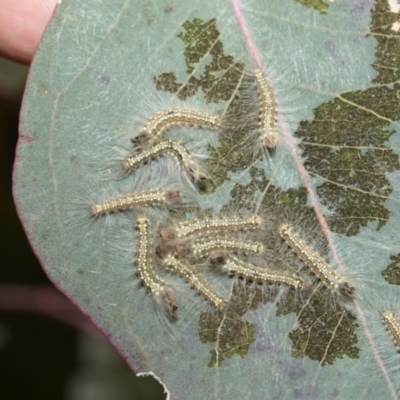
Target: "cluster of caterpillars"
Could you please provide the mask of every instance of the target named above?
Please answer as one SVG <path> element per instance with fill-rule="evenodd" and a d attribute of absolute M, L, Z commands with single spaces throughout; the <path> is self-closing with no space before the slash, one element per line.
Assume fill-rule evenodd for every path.
<path fill-rule="evenodd" d="M 264 251 L 264 219 L 257 215 L 205 217 L 182 221 L 170 219 L 161 223 L 151 220 L 150 214 L 145 211 L 148 207 L 176 208 L 182 200 L 182 192 L 177 189 L 156 188 L 148 191 L 128 193 L 91 206 L 92 214 L 97 217 L 125 210 L 139 210 L 133 222 L 137 232 L 137 245 L 133 255 L 136 273 L 142 285 L 169 316 L 175 317 L 178 307 L 174 288 L 162 278 L 161 270 L 177 275 L 217 310 L 224 310 L 229 300 L 207 280 L 199 267 L 207 269 L 208 273 L 238 278 L 250 284 L 266 286 L 284 286 L 296 291 L 307 291 L 308 283 L 297 273 L 279 270 L 268 264 Z M 169 136 L 170 131 L 183 126 L 202 130 L 213 131 L 218 135 L 223 123 L 220 117 L 188 109 L 167 109 L 156 114 L 143 124 L 131 139 L 134 146 L 131 154 L 124 159 L 122 165 L 127 172 L 132 173 L 149 162 L 166 156 L 174 161 L 178 170 L 188 177 L 195 189 L 195 184 L 207 178 L 207 174 L 202 168 L 198 159 L 183 144 Z M 293 226 L 283 224 L 276 228 L 281 238 L 320 282 L 333 293 L 347 299 L 353 299 L 355 289 L 314 249 L 305 242 Z M 258 69 L 253 72 L 254 89 L 258 97 L 258 130 L 254 146 L 261 145 L 267 150 L 276 148 L 279 138 L 277 127 L 277 105 L 274 92 L 264 73 Z"/>

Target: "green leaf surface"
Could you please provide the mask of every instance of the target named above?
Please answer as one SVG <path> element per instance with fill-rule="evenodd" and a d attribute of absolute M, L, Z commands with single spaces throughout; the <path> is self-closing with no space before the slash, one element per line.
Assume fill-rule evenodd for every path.
<path fill-rule="evenodd" d="M 22 114 L 14 182 L 15 201 L 30 241 L 50 279 L 80 307 L 108 337 L 137 374 L 151 371 L 163 381 L 172 399 L 376 399 L 397 398 L 399 380 L 395 372 L 400 359 L 392 339 L 382 326 L 379 313 L 388 308 L 400 311 L 398 295 L 400 246 L 398 225 L 400 190 L 399 155 L 400 83 L 398 15 L 384 0 L 343 2 L 250 0 L 245 2 L 179 1 L 63 0 L 50 24 L 31 68 Z M 160 275 L 177 290 L 178 319 L 172 322 L 156 305 L 135 274 L 138 236 L 135 226 L 138 215 L 149 214 L 156 247 L 162 225 L 171 215 L 179 221 L 201 214 L 216 216 L 245 213 L 261 214 L 266 222 L 260 238 L 266 249 L 264 260 L 281 270 L 296 272 L 310 280 L 305 267 L 279 237 L 278 227 L 287 222 L 356 287 L 356 301 L 344 302 L 317 283 L 306 293 L 257 287 L 217 275 L 204 263 L 197 265 L 207 283 L 214 286 L 228 302 L 227 310 L 218 313 L 177 276 L 160 270 Z M 215 134 L 188 127 L 172 130 L 170 135 L 202 159 L 209 177 L 202 185 L 192 186 L 168 156 L 148 163 L 130 174 L 122 174 L 122 160 L 132 150 L 130 139 L 140 125 L 157 112 L 174 107 L 195 109 L 222 116 L 223 129 Z M 251 133 L 258 124 L 257 97 L 242 69 L 264 68 L 277 99 L 280 142 L 275 152 L 257 153 Z M 183 205 L 174 210 L 149 208 L 96 218 L 90 217 L 91 204 L 120 194 L 162 186 L 183 189 Z"/>

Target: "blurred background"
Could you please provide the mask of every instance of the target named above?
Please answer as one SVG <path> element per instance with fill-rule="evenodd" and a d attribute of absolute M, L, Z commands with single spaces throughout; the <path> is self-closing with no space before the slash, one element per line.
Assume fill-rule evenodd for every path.
<path fill-rule="evenodd" d="M 127 366 L 123 360 L 89 321 L 60 293 L 53 286 L 44 273 L 30 247 L 16 213 L 12 197 L 12 169 L 18 136 L 18 119 L 28 68 L 4 59 L 0 57 L 0 241 L 1 245 L 0 278 L 0 399 L 5 400 L 39 399 L 44 400 L 131 400 L 161 400 L 166 398 L 161 385 L 152 377 L 136 377 Z"/>

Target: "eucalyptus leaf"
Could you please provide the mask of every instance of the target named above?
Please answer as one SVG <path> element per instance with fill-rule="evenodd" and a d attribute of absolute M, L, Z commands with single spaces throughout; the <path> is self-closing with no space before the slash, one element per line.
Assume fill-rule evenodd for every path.
<path fill-rule="evenodd" d="M 172 399 L 300 399 L 304 398 L 377 399 L 396 398 L 400 383 L 396 374 L 399 358 L 395 345 L 379 319 L 386 307 L 400 311 L 398 296 L 400 253 L 398 222 L 400 191 L 399 155 L 400 141 L 400 61 L 398 12 L 386 1 L 264 1 L 228 2 L 196 1 L 64 0 L 50 23 L 31 68 L 23 106 L 14 180 L 15 200 L 29 240 L 50 279 L 80 307 L 107 336 L 136 373 L 152 372 L 162 380 Z M 261 214 L 265 226 L 260 236 L 265 246 L 264 258 L 279 269 L 297 272 L 312 282 L 312 275 L 277 234 L 283 222 L 293 226 L 307 244 L 321 253 L 356 289 L 356 300 L 343 301 L 318 282 L 303 293 L 286 289 L 274 290 L 226 277 L 211 271 L 206 260 L 197 266 L 204 280 L 227 300 L 227 309 L 219 313 L 178 276 L 162 270 L 159 274 L 177 291 L 177 320 L 161 311 L 136 275 L 139 234 L 135 228 L 139 216 L 149 215 L 153 244 L 162 243 L 158 233 L 169 218 L 182 222 L 200 215 L 216 216 Z M 201 184 L 193 183 L 169 156 L 155 159 L 128 174 L 122 172 L 122 162 L 135 148 L 130 139 L 151 116 L 170 108 L 191 108 L 221 117 L 223 126 L 219 133 L 187 126 L 170 130 L 167 136 L 180 142 L 199 159 L 208 176 Z M 110 197 L 156 187 L 182 188 L 183 202 L 173 209 L 150 207 L 95 218 L 90 215 L 90 205 Z M 251 70 L 263 68 L 278 104 L 279 144 L 274 152 L 257 148 L 258 94 L 251 86 Z"/>

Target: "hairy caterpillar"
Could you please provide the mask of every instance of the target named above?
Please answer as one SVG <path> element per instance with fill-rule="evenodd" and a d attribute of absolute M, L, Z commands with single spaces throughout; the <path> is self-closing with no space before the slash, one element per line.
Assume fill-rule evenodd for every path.
<path fill-rule="evenodd" d="M 169 109 L 162 111 L 151 117 L 147 123 L 140 129 L 138 134 L 132 137 L 131 140 L 135 144 L 148 147 L 157 142 L 167 130 L 175 127 L 184 126 L 191 126 L 205 129 L 216 130 L 220 128 L 221 124 L 221 119 L 217 116 L 211 116 L 207 114 L 192 110 L 179 108 L 177 109 Z"/>
<path fill-rule="evenodd" d="M 91 209 L 93 216 L 99 216 L 120 211 L 133 209 L 138 207 L 160 205 L 165 205 L 173 203 L 179 200 L 181 196 L 181 192 L 178 190 L 171 190 L 155 189 L 147 191 L 131 193 L 117 197 L 98 203 L 92 205 Z"/>
<path fill-rule="evenodd" d="M 164 241 L 172 241 L 176 239 L 183 238 L 193 234 L 201 232 L 205 233 L 213 231 L 218 232 L 226 231 L 231 232 L 259 229 L 262 225 L 262 221 L 261 217 L 255 216 L 250 217 L 236 218 L 211 218 L 197 219 L 192 222 L 182 222 L 170 227 L 166 228 L 161 231 L 161 236 Z"/>
<path fill-rule="evenodd" d="M 225 302 L 219 295 L 212 286 L 208 284 L 204 278 L 202 277 L 194 266 L 189 265 L 184 261 L 179 260 L 175 258 L 172 254 L 167 254 L 164 259 L 163 262 L 166 268 L 177 274 L 189 284 L 191 288 L 197 292 L 208 301 L 212 304 L 219 309 L 223 309 L 225 306 Z"/>
<path fill-rule="evenodd" d="M 251 283 L 254 282 L 258 284 L 277 285 L 282 285 L 294 288 L 295 289 L 303 289 L 304 285 L 303 281 L 297 276 L 284 272 L 273 271 L 267 267 L 256 266 L 245 262 L 232 255 L 227 256 L 223 255 L 213 255 L 210 260 L 211 265 L 232 276 L 236 276 L 245 280 Z"/>
<path fill-rule="evenodd" d="M 184 171 L 196 181 L 202 180 L 206 178 L 205 174 L 201 170 L 191 153 L 183 146 L 178 142 L 170 139 L 159 143 L 149 149 L 134 153 L 133 155 L 126 157 L 123 163 L 124 169 L 130 171 L 136 169 L 142 165 L 154 159 L 167 155 L 171 156 Z"/>
<path fill-rule="evenodd" d="M 138 239 L 136 261 L 137 274 L 142 284 L 152 295 L 157 303 L 161 305 L 164 310 L 172 317 L 178 307 L 176 303 L 172 288 L 165 283 L 155 272 L 153 258 L 150 253 L 150 222 L 148 218 L 144 217 L 138 217 L 136 224 L 136 228 L 138 231 Z"/>
<path fill-rule="evenodd" d="M 279 228 L 280 236 L 305 264 L 321 281 L 327 288 L 338 294 L 350 299 L 354 299 L 355 287 L 348 282 L 336 271 L 329 265 L 321 255 L 307 244 L 294 229 L 291 225 L 283 224 Z"/>

